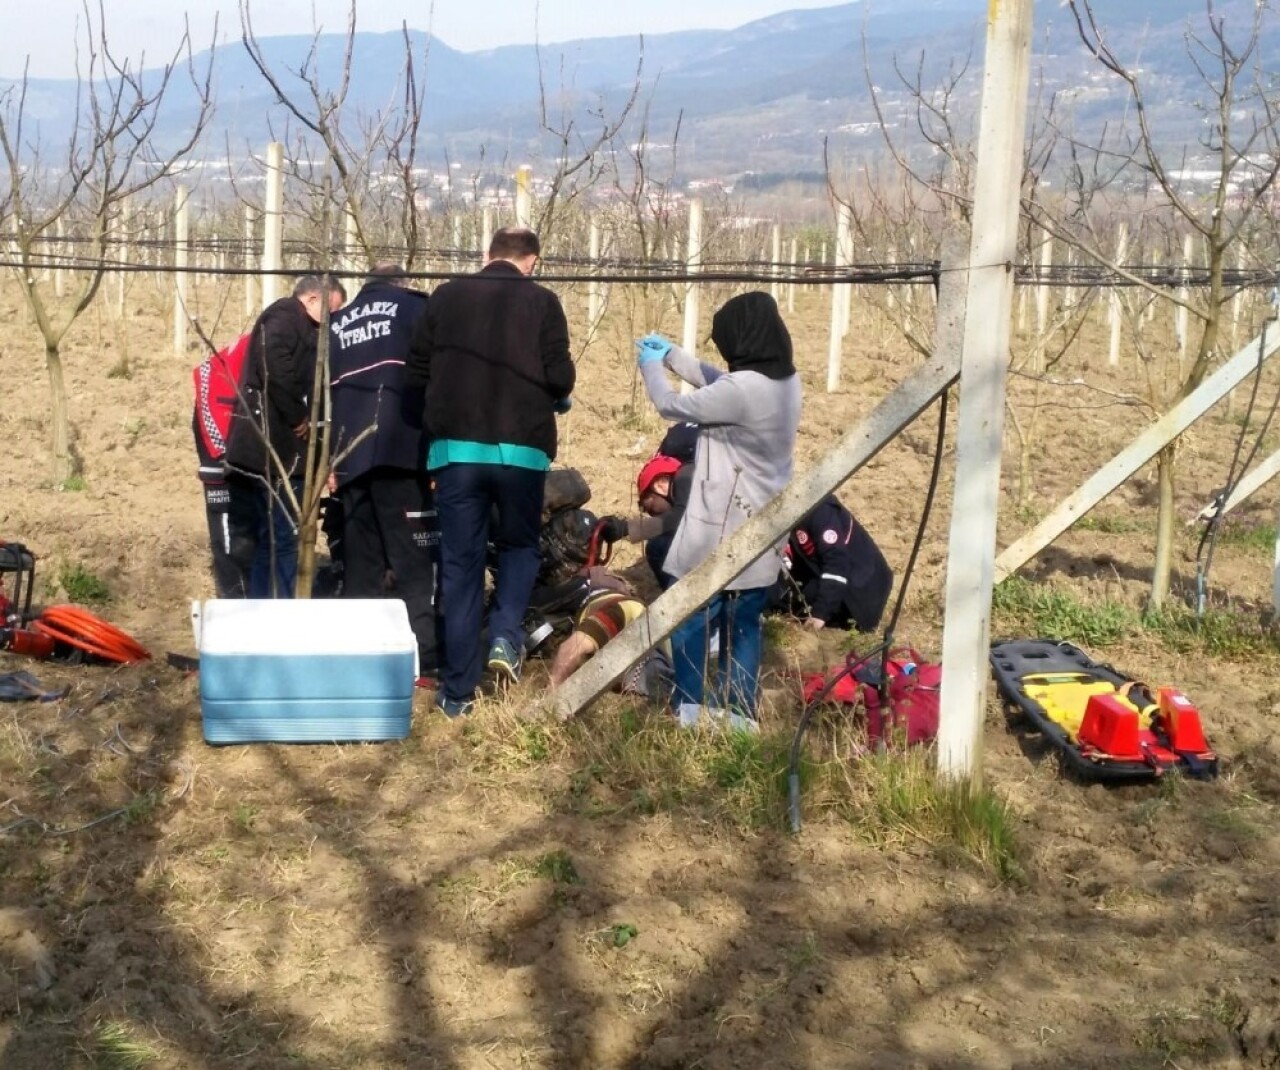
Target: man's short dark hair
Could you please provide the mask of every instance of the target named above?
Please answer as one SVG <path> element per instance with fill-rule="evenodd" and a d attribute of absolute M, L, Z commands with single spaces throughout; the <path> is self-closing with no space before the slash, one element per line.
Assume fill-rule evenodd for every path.
<path fill-rule="evenodd" d="M 294 297 L 299 299 L 313 294 L 322 296 L 326 293 L 337 293 L 344 303 L 348 297 L 344 286 L 333 276 L 306 275 L 299 278 L 294 287 L 292 293 Z"/>
<path fill-rule="evenodd" d="M 371 283 L 378 282 L 390 283 L 396 285 L 403 285 L 405 281 L 405 268 L 400 264 L 388 261 L 375 263 L 368 273 L 365 280 L 366 285 Z"/>
<path fill-rule="evenodd" d="M 529 256 L 540 256 L 541 250 L 539 237 L 531 228 L 518 226 L 501 228 L 493 235 L 488 252 L 489 260 L 517 260 Z"/>

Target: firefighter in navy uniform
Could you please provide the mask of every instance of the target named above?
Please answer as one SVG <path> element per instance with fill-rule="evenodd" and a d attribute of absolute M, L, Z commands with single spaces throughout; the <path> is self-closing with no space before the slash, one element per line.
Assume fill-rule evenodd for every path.
<path fill-rule="evenodd" d="M 787 566 L 776 585 L 769 604 L 772 611 L 793 614 L 814 630 L 830 627 L 846 629 L 851 626 L 861 632 L 869 632 L 878 626 L 892 586 L 893 573 L 871 536 L 833 494 L 812 510 L 791 533 L 785 552 Z"/>
<path fill-rule="evenodd" d="M 404 601 L 419 648 L 420 683 L 427 687 L 439 670 L 436 576 L 438 533 L 429 481 L 424 469 L 423 390 L 405 385 L 405 362 L 414 328 L 427 309 L 428 295 L 406 287 L 399 265 L 377 264 L 354 299 L 330 317 L 330 366 L 334 440 L 336 496 L 342 512 L 343 598 L 399 597 Z"/>

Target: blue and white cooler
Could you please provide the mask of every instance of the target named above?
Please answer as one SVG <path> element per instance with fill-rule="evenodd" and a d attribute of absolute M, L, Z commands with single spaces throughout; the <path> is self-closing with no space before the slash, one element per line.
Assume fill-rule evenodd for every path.
<path fill-rule="evenodd" d="M 409 735 L 415 683 L 418 672 L 416 642 L 403 601 L 392 599 L 357 600 L 211 600 L 192 606 L 199 653 L 199 681 L 204 737 L 207 743 L 384 741 L 404 739 Z"/>

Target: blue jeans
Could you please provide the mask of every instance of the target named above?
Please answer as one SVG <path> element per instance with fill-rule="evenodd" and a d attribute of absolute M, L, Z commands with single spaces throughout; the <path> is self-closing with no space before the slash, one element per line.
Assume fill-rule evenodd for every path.
<path fill-rule="evenodd" d="M 297 519 L 282 495 L 270 495 L 263 481 L 238 473 L 229 473 L 225 483 L 206 487 L 206 501 L 214 560 L 215 581 L 219 598 L 293 598 L 295 594 L 298 555 L 297 540 Z M 293 483 L 295 497 L 301 498 L 302 482 Z M 214 499 L 208 494 L 211 487 L 223 492 Z"/>
<path fill-rule="evenodd" d="M 295 597 L 298 562 L 297 517 L 287 500 L 287 492 L 281 489 L 270 495 L 265 486 L 258 484 L 257 489 L 258 498 L 256 524 L 257 547 L 250 571 L 248 586 L 249 597 L 259 599 L 283 598 L 290 599 Z M 291 480 L 294 496 L 301 501 L 303 489 L 302 480 Z M 274 558 L 274 579 L 271 565 Z"/>
<path fill-rule="evenodd" d="M 722 592 L 672 633 L 674 685 L 671 703 L 676 708 L 683 704 L 712 705 L 754 718 L 756 714 L 763 641 L 762 614 L 769 588 Z M 708 634 L 719 625 L 721 643 L 716 665 L 717 679 L 710 704 L 706 700 L 707 680 L 712 666 L 707 644 Z"/>
<path fill-rule="evenodd" d="M 487 545 L 491 536 L 496 555 L 496 572 L 489 616 L 490 640 L 505 639 L 519 652 L 525 640 L 522 625 L 540 566 L 539 540 L 545 476 L 543 471 L 501 465 L 452 463 L 434 471 L 440 536 L 441 604 L 444 627 L 441 692 L 446 699 L 461 701 L 471 700 L 483 672 L 482 630 L 484 622 L 484 589 Z M 496 514 L 496 528 L 490 533 L 490 513 Z"/>

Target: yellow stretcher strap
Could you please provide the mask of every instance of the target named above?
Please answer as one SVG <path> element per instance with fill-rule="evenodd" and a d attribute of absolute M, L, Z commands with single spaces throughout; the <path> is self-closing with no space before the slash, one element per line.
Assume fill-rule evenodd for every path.
<path fill-rule="evenodd" d="M 1072 742 L 1076 742 L 1089 699 L 1095 695 L 1119 693 L 1114 683 L 1083 673 L 1045 673 L 1024 675 L 1021 681 L 1023 692 L 1044 710 L 1046 716 L 1065 730 Z M 1121 696 L 1126 703 L 1133 705 L 1128 699 Z"/>

